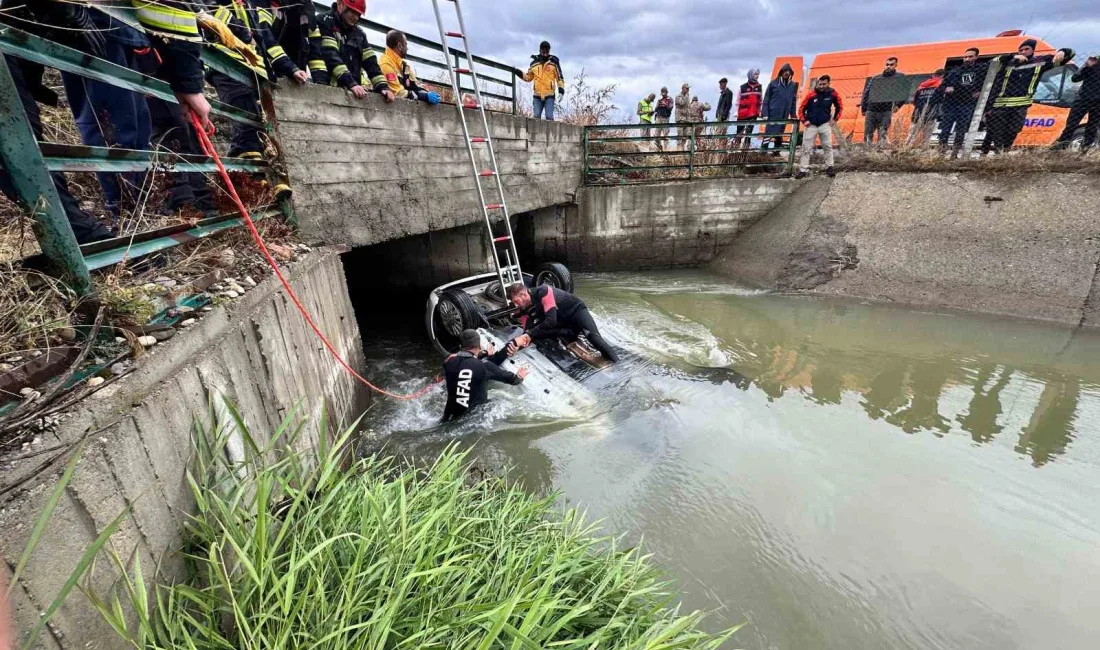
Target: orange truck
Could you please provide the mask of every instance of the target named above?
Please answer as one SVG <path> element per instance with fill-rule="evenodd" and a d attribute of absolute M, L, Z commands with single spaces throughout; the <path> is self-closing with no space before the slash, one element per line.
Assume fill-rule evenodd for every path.
<path fill-rule="evenodd" d="M 911 121 L 913 91 L 937 69 L 947 70 L 962 64 L 962 55 L 967 48 L 978 47 L 981 60 L 987 61 L 1006 53 L 1015 53 L 1023 40 L 1033 38 L 1037 41 L 1036 54 L 1053 54 L 1057 49 L 1038 37 L 1025 35 L 1017 29 L 988 38 L 916 44 L 825 53 L 815 56 L 809 70 L 805 68 L 803 57 L 789 56 L 776 58 L 771 79 L 776 78 L 783 64 L 790 64 L 796 72 L 796 80 L 802 70 L 799 92 L 799 101 L 823 73 L 831 76 L 831 86 L 840 93 L 844 110 L 838 125 L 845 138 L 854 142 L 863 142 L 864 114 L 858 107 L 864 89 L 872 77 L 882 72 L 886 58 L 898 57 L 898 70 L 905 74 L 910 86 L 906 103 L 895 115 L 890 135 L 892 141 L 904 140 Z M 1046 146 L 1054 143 L 1064 129 L 1070 108 L 1081 85 L 1070 80 L 1077 69 L 1075 62 L 1047 71 L 1041 78 L 1023 130 L 1015 142 L 1019 146 Z M 1072 146 L 1076 151 L 1083 142 L 1083 124 L 1074 135 Z"/>

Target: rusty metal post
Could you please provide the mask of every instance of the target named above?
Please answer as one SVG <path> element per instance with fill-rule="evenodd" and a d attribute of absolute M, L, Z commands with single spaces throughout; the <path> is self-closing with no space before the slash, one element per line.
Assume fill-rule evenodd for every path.
<path fill-rule="evenodd" d="M 19 93 L 5 59 L 0 56 L 0 161 L 23 205 L 32 218 L 34 231 L 42 251 L 60 270 L 77 295 L 87 295 L 92 289 L 90 275 L 77 241 L 63 208 L 56 188 L 44 161 L 20 98 Z"/>

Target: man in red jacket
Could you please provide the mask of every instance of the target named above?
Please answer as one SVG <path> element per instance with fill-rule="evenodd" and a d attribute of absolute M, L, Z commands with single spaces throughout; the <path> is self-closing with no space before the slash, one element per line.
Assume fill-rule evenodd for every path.
<path fill-rule="evenodd" d="M 748 81 L 740 86 L 739 91 L 737 114 L 736 121 L 756 120 L 760 118 L 762 107 L 762 86 L 758 80 L 760 73 L 760 69 L 753 69 L 748 72 Z M 752 134 L 754 130 L 754 125 L 737 125 L 736 130 L 737 134 Z M 742 149 L 748 148 L 752 137 L 742 137 L 739 142 Z"/>
<path fill-rule="evenodd" d="M 943 95 L 940 89 L 945 73 L 945 69 L 938 69 L 927 79 L 920 84 L 912 97 L 913 111 L 911 121 L 911 127 L 907 142 L 911 144 L 924 144 L 929 138 L 939 118 L 941 102 Z"/>
<path fill-rule="evenodd" d="M 801 103 L 798 114 L 803 126 L 802 153 L 797 178 L 804 178 L 808 175 L 810 157 L 815 143 L 815 139 L 819 138 L 826 157 L 826 174 L 831 177 L 835 176 L 832 143 L 833 127 L 842 114 L 842 103 L 839 94 L 829 86 L 831 79 L 828 75 L 822 75 L 816 82 L 814 90 L 808 93 Z"/>

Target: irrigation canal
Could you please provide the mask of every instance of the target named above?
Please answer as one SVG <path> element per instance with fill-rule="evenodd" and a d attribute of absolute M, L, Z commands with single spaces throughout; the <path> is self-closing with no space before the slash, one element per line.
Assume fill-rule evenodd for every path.
<path fill-rule="evenodd" d="M 693 272 L 582 276 L 577 287 L 611 337 L 649 362 L 587 412 L 550 412 L 530 405 L 515 388 L 496 390 L 487 409 L 457 426 L 437 427 L 442 395 L 410 404 L 378 404 L 364 425 L 399 453 L 430 453 L 456 439 L 473 444 L 483 462 L 510 466 L 532 490 L 560 490 L 565 503 L 582 506 L 610 532 L 641 540 L 679 581 L 686 607 L 714 610 L 714 627 L 747 622 L 731 646 L 756 650 L 1100 648 L 1100 499 L 1100 336 L 1030 323 L 746 291 L 716 277 Z M 409 326 L 406 332 L 367 333 L 369 365 L 390 384 L 414 386 L 436 371 L 439 361 Z"/>

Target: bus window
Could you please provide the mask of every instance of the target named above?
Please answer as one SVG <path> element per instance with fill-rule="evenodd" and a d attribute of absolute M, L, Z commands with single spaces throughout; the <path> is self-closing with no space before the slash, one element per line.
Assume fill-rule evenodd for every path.
<path fill-rule="evenodd" d="M 1061 99 L 1063 82 L 1067 79 L 1067 74 L 1071 75 L 1072 72 L 1068 66 L 1061 66 L 1053 69 L 1043 74 L 1036 88 L 1034 96 L 1034 101 L 1040 104 L 1058 106 L 1063 106 Z"/>

